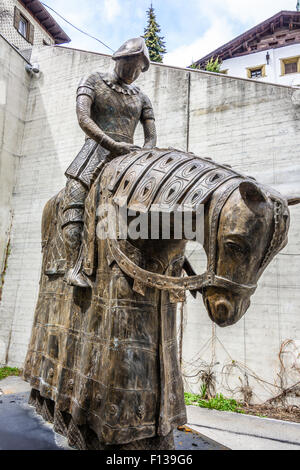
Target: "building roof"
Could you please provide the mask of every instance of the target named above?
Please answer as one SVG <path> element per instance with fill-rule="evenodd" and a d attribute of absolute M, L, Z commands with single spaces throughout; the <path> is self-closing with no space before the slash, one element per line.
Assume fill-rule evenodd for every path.
<path fill-rule="evenodd" d="M 56 44 L 69 43 L 71 40 L 61 27 L 58 24 L 39 0 L 18 0 L 27 10 L 41 25 L 48 33 L 48 34 L 52 36 Z"/>
<path fill-rule="evenodd" d="M 255 44 L 259 43 L 263 36 L 270 35 L 277 29 L 300 30 L 300 12 L 296 11 L 282 11 L 240 35 L 224 45 L 215 50 L 209 54 L 198 60 L 193 64 L 200 66 L 200 68 L 204 68 L 208 60 L 212 57 L 216 58 L 219 57 L 222 61 L 230 58 L 257 52 L 255 48 Z M 266 43 L 260 50 L 266 50 L 271 48 L 282 47 L 279 45 L 277 46 Z"/>

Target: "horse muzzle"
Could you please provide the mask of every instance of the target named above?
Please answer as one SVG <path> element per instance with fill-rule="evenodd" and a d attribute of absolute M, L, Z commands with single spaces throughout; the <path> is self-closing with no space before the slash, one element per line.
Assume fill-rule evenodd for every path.
<path fill-rule="evenodd" d="M 203 295 L 203 300 L 209 316 L 211 320 L 219 326 L 224 327 L 232 325 L 239 321 L 249 308 L 250 304 L 250 296 L 245 297 L 241 297 L 225 289 L 214 287 L 209 287 L 204 290 Z"/>

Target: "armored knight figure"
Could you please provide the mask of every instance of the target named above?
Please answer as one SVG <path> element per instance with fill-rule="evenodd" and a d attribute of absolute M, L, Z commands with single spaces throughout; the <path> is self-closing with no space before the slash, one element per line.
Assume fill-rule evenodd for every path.
<path fill-rule="evenodd" d="M 77 92 L 77 115 L 79 124 L 87 136 L 84 145 L 65 173 L 67 180 L 64 202 L 63 222 L 62 226 L 64 243 L 66 248 L 67 266 L 65 280 L 68 284 L 81 287 L 89 287 L 88 282 L 81 270 L 81 252 L 84 206 L 87 195 L 92 184 L 101 171 L 105 163 L 116 157 L 137 149 L 133 142 L 133 137 L 137 125 L 140 120 L 144 130 L 144 148 L 156 147 L 156 130 L 153 109 L 149 99 L 137 86 L 131 85 L 141 73 L 148 70 L 150 63 L 149 54 L 144 41 L 141 37 L 131 39 L 125 42 L 111 58 L 116 62 L 113 73 L 106 73 L 96 72 L 81 80 Z"/>

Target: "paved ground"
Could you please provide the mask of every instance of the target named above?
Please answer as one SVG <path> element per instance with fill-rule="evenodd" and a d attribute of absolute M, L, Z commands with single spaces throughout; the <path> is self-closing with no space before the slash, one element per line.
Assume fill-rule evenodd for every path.
<path fill-rule="evenodd" d="M 300 450 L 300 424 L 271 419 L 262 418 L 234 413 L 203 409 L 195 406 L 187 406 L 188 418 L 188 427 L 182 430 L 176 430 L 175 435 L 176 450 L 222 450 L 226 449 L 239 450 Z M 19 377 L 10 377 L 0 381 L 0 450 L 19 449 L 31 449 L 35 450 L 48 449 L 59 450 L 70 449 L 65 438 L 55 433 L 51 424 L 46 422 L 27 404 L 30 390 L 30 386 Z"/>
<path fill-rule="evenodd" d="M 233 450 L 300 450 L 300 424 L 296 423 L 235 413 L 204 409 L 196 406 L 187 406 L 188 423 L 191 428 L 220 443 Z"/>
<path fill-rule="evenodd" d="M 0 396 L 0 450 L 61 450 L 68 449 L 67 440 L 55 433 L 54 433 L 51 425 L 44 422 L 42 418 L 35 413 L 33 408 L 27 405 L 29 393 L 23 393 Z"/>
<path fill-rule="evenodd" d="M 10 377 L 0 382 L 0 450 L 73 450 L 68 445 L 66 439 L 53 431 L 53 426 L 49 423 L 45 423 L 43 419 L 35 413 L 34 408 L 27 404 L 29 396 L 30 387 L 18 377 Z M 176 430 L 175 435 L 176 450 L 224 450 L 225 447 L 189 428 L 182 430 Z"/>

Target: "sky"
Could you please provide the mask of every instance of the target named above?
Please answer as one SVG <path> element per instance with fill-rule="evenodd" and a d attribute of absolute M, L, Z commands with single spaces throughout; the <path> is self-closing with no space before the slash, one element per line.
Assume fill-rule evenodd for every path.
<path fill-rule="evenodd" d="M 161 28 L 161 34 L 166 42 L 167 53 L 164 57 L 164 64 L 182 67 L 186 67 L 247 30 L 282 10 L 288 10 L 295 11 L 297 0 L 152 0 L 156 15 L 157 20 Z M 143 35 L 147 20 L 146 12 L 150 5 L 151 0 L 41 0 L 47 4 L 76 26 L 101 40 L 114 50 L 118 49 L 123 42 L 130 38 Z M 74 29 L 50 11 L 52 15 L 72 40 L 68 47 L 103 53 L 111 54 L 112 52 L 94 40 L 87 37 Z"/>

